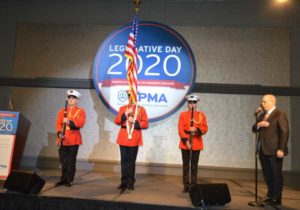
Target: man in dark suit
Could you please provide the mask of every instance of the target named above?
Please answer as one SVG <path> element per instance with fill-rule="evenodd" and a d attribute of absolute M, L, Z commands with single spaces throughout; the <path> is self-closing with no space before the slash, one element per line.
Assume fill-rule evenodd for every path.
<path fill-rule="evenodd" d="M 263 109 L 263 113 L 259 116 L 257 121 L 253 128 L 253 132 L 258 132 L 259 150 L 259 157 L 261 164 L 264 177 L 268 190 L 267 194 L 267 198 L 263 200 L 266 204 L 275 205 L 280 205 L 282 196 L 283 184 L 283 177 L 282 172 L 283 158 L 287 153 L 287 144 L 289 136 L 289 126 L 286 114 L 280 110 L 276 106 L 276 96 L 269 94 L 263 96 L 261 104 L 261 108 Z"/>

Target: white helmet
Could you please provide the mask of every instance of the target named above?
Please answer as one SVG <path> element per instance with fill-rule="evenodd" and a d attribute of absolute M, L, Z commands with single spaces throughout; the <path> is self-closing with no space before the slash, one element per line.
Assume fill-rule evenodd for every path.
<path fill-rule="evenodd" d="M 186 99 L 189 103 L 191 101 L 195 102 L 199 102 L 200 100 L 200 98 L 196 95 L 189 95 L 185 97 L 187 98 Z"/>
<path fill-rule="evenodd" d="M 67 96 L 74 96 L 79 100 L 81 97 L 81 95 L 78 91 L 74 90 L 68 90 L 67 92 Z"/>

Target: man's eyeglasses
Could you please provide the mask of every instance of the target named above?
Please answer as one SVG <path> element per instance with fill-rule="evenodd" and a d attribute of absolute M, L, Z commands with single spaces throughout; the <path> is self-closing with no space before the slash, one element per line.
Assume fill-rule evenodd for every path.
<path fill-rule="evenodd" d="M 189 104 L 196 104 L 198 102 L 196 101 L 188 101 Z"/>

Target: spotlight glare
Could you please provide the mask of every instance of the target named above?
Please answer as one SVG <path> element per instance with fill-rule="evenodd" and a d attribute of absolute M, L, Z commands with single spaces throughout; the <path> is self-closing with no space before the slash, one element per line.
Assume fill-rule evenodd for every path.
<path fill-rule="evenodd" d="M 288 0 L 277 0 L 278 3 L 283 3 L 288 2 Z"/>
<path fill-rule="evenodd" d="M 273 8 L 281 9 L 282 8 L 288 6 L 290 6 L 292 2 L 290 1 L 292 0 L 274 0 L 270 1 Z"/>

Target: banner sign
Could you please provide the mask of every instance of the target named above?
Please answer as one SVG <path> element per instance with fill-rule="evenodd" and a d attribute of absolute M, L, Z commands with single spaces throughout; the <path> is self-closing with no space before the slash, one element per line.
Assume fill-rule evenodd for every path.
<path fill-rule="evenodd" d="M 12 163 L 14 147 L 15 145 L 16 133 L 18 124 L 19 116 L 19 112 L 0 111 L 0 179 L 6 179 L 10 172 Z"/>
<path fill-rule="evenodd" d="M 167 26 L 157 22 L 141 21 L 139 24 L 136 47 L 138 51 L 138 104 L 145 107 L 150 122 L 161 120 L 169 116 L 179 109 L 185 101 L 185 97 L 190 91 L 195 81 L 196 67 L 193 53 L 190 47 L 181 35 L 173 29 Z M 99 48 L 95 57 L 93 67 L 93 78 L 96 91 L 103 103 L 107 106 L 109 110 L 116 114 L 120 106 L 128 104 L 126 92 L 128 85 L 126 73 L 128 62 L 124 54 L 131 25 L 126 25 L 112 32 L 104 41 Z"/>

